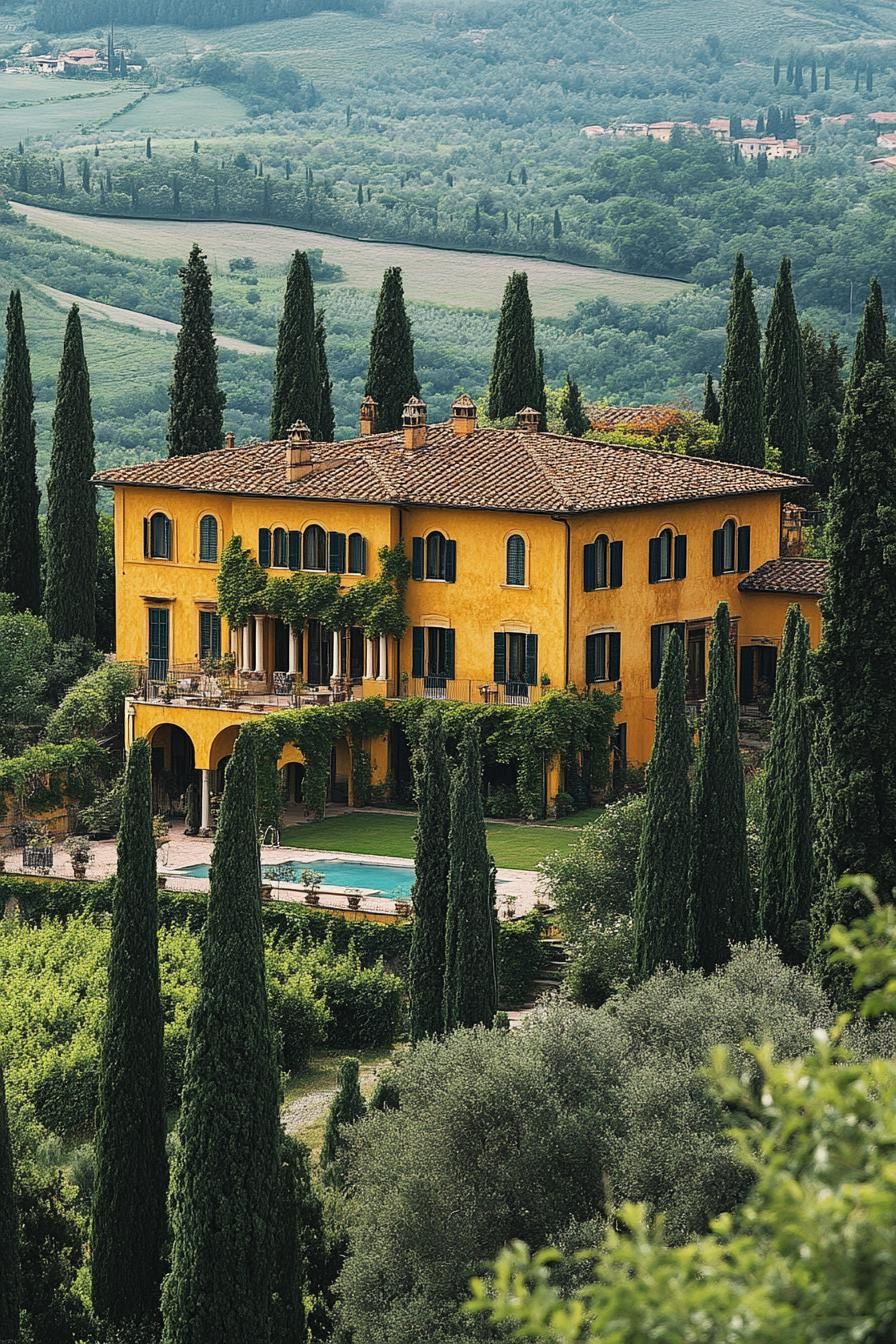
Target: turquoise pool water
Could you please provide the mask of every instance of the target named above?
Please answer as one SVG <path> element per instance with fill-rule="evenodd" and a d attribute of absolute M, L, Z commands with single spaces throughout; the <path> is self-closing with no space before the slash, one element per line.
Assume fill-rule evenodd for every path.
<path fill-rule="evenodd" d="M 322 887 L 363 888 L 387 899 L 405 899 L 409 897 L 414 879 L 414 869 L 382 864 L 334 860 L 315 862 L 289 860 L 277 865 L 262 865 L 262 875 L 269 878 L 276 871 L 279 881 L 301 885 L 301 872 L 309 868 L 323 875 Z M 208 864 L 197 864 L 176 870 L 177 875 L 194 878 L 207 878 L 209 874 Z"/>

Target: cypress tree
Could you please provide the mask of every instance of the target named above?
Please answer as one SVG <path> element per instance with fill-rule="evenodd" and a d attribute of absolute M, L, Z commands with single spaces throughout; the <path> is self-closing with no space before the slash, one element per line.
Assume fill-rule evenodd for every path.
<path fill-rule="evenodd" d="M 780 83 L 781 65 L 780 58 L 776 57 L 774 60 L 773 69 L 773 81 L 776 86 Z"/>
<path fill-rule="evenodd" d="M 333 442 L 335 434 L 335 420 L 332 399 L 333 383 L 329 375 L 326 345 L 325 310 L 319 310 L 316 315 L 315 331 L 320 379 L 320 407 L 318 431 L 318 437 L 321 442 Z"/>
<path fill-rule="evenodd" d="M 0 1062 L 0 1266 L 0 1344 L 17 1344 L 20 1334 L 21 1279 L 19 1253 L 19 1220 L 14 1187 L 14 1170 L 10 1138 L 3 1069 Z"/>
<path fill-rule="evenodd" d="M 560 405 L 560 414 L 566 434 L 576 437 L 582 437 L 590 429 L 590 424 L 584 408 L 579 387 L 576 382 L 572 381 L 567 370 L 565 384 L 561 394 Z"/>
<path fill-rule="evenodd" d="M 792 288 L 790 258 L 782 257 L 766 331 L 763 372 L 765 395 L 764 410 L 769 444 L 780 451 L 781 470 L 795 474 L 804 474 L 806 470 L 808 446 L 806 409 L 806 374 L 801 335 Z"/>
<path fill-rule="evenodd" d="M 481 791 L 481 763 L 479 741 L 476 726 L 468 723 L 461 738 L 459 762 L 453 771 L 450 792 L 450 815 L 448 901 L 444 998 L 444 1030 L 481 1024 L 490 1026 L 498 1004 L 497 930 L 494 867 L 487 849 Z"/>
<path fill-rule="evenodd" d="M 113 893 L 107 1012 L 102 1037 L 96 1139 L 96 1178 L 92 1215 L 92 1303 L 98 1317 L 111 1325 L 157 1325 L 167 1230 L 166 1204 L 168 1177 L 166 1150 L 165 1073 L 158 945 L 158 900 L 150 769 L 150 747 L 144 738 L 134 741 L 127 760 L 116 878 Z"/>
<path fill-rule="evenodd" d="M 831 87 L 831 83 L 830 68 L 826 64 L 824 76 L 824 87 L 825 91 L 829 91 Z"/>
<path fill-rule="evenodd" d="M 869 364 L 876 363 L 885 364 L 887 357 L 887 326 L 883 303 L 881 286 L 875 277 L 871 282 L 861 322 L 857 332 L 850 382 L 850 386 L 856 386 L 863 376 Z"/>
<path fill-rule="evenodd" d="M 726 333 L 726 346 L 722 374 L 723 397 L 721 406 L 718 457 L 722 460 L 756 466 L 764 465 L 763 392 L 760 353 L 760 331 L 754 303 L 752 274 L 744 268 L 744 256 L 738 253 L 732 285 L 732 294 Z"/>
<path fill-rule="evenodd" d="M 664 964 L 684 966 L 687 951 L 689 850 L 690 846 L 690 768 L 692 753 L 692 733 L 685 702 L 685 660 L 683 642 L 674 629 L 667 640 L 657 698 L 655 739 L 647 774 L 646 808 L 638 858 L 634 899 L 634 960 L 639 979 L 646 979 Z"/>
<path fill-rule="evenodd" d="M 211 863 L 208 912 L 202 934 L 198 998 L 193 1011 L 185 1063 L 178 1150 L 173 1169 L 171 1270 L 163 1288 L 164 1344 L 268 1344 L 271 1328 L 275 1224 L 280 1194 L 279 1078 L 267 1000 L 260 901 L 260 871 L 256 813 L 256 750 L 253 736 L 244 730 L 238 737 L 228 768 Z"/>
<path fill-rule="evenodd" d="M 728 606 L 722 601 L 716 611 L 710 651 L 706 706 L 699 734 L 692 798 L 691 849 L 689 863 L 688 955 L 690 965 L 710 972 L 729 958 L 729 944 L 751 938 L 754 930 L 753 894 L 748 870 L 744 776 L 738 741 L 738 708 Z"/>
<path fill-rule="evenodd" d="M 720 417 L 720 406 L 719 399 L 714 386 L 712 375 L 707 373 L 705 378 L 704 389 L 704 401 L 702 415 L 703 419 L 709 424 L 718 425 Z"/>
<path fill-rule="evenodd" d="M 806 368 L 807 392 L 807 428 L 809 444 L 809 474 L 816 490 L 822 497 L 826 497 L 831 483 L 840 420 L 842 415 L 845 392 L 845 385 L 842 376 L 844 353 L 834 333 L 826 339 L 807 321 L 802 328 L 802 339 Z"/>
<path fill-rule="evenodd" d="M 16 610 L 37 613 L 40 609 L 40 547 L 38 525 L 39 494 L 36 477 L 36 450 L 33 414 L 34 399 L 29 354 L 26 340 L 20 291 L 16 290 L 11 294 L 6 317 L 6 351 L 0 408 L 0 592 L 12 593 Z"/>
<path fill-rule="evenodd" d="M 93 643 L 95 638 L 95 594 L 97 571 L 97 525 L 95 492 L 91 480 L 94 470 L 94 435 L 89 379 L 78 307 L 74 304 L 68 316 L 58 382 L 53 428 L 53 442 L 48 486 L 46 578 L 43 613 L 53 640 L 66 640 L 78 634 Z"/>
<path fill-rule="evenodd" d="M 307 1327 L 304 1297 L 306 1282 L 300 1215 L 300 1193 L 304 1180 L 308 1151 L 302 1143 L 283 1133 L 280 1144 L 279 1191 L 273 1273 L 274 1285 L 270 1344 L 307 1344 Z"/>
<path fill-rule="evenodd" d="M 536 353 L 536 377 L 537 399 L 532 405 L 540 412 L 539 427 L 541 431 L 545 431 L 547 427 L 547 391 L 544 372 L 544 356 L 543 349 L 539 347 Z"/>
<path fill-rule="evenodd" d="M 424 716 L 419 743 L 413 759 L 416 798 L 418 807 L 415 858 L 414 909 L 409 974 L 410 1020 L 411 1042 L 415 1043 L 428 1036 L 439 1036 L 443 1029 L 443 1008 L 445 961 L 445 929 L 447 910 L 450 781 L 440 713 L 432 706 Z"/>
<path fill-rule="evenodd" d="M 390 267 L 385 272 L 371 336 L 368 374 L 364 392 L 378 403 L 377 428 L 381 431 L 392 431 L 400 428 L 404 406 L 412 396 L 419 396 L 420 387 L 414 368 L 414 350 L 410 324 L 406 313 L 400 267 Z"/>
<path fill-rule="evenodd" d="M 312 439 L 318 439 L 321 404 L 321 374 L 316 329 L 313 282 L 307 256 L 304 252 L 295 251 L 287 282 L 275 364 L 271 420 L 271 437 L 276 440 L 285 439 L 288 430 L 297 421 L 304 421 L 311 431 Z"/>
<path fill-rule="evenodd" d="M 792 604 L 787 613 L 773 699 L 770 749 L 766 761 L 765 806 L 758 912 L 760 933 L 778 945 L 787 961 L 796 963 L 804 959 L 808 944 L 808 927 L 813 885 L 813 827 L 809 761 L 811 732 L 807 703 L 808 679 L 809 630 L 797 604 Z"/>
<path fill-rule="evenodd" d="M 213 329 L 212 290 L 211 280 L 204 255 L 195 244 L 186 265 L 180 272 L 183 288 L 181 323 L 174 362 L 174 375 L 170 390 L 170 407 L 168 431 L 169 456 L 190 455 L 220 449 L 223 441 L 223 412 L 225 397 L 218 387 L 217 352 Z"/>
<path fill-rule="evenodd" d="M 515 416 L 524 407 L 539 409 L 544 386 L 539 382 L 533 317 L 526 272 L 513 272 L 505 288 L 499 322 L 489 390 L 488 415 L 493 421 Z"/>
<path fill-rule="evenodd" d="M 896 886 L 896 772 L 890 746 L 896 739 L 896 682 L 891 665 L 896 636 L 896 385 L 878 362 L 868 364 L 860 381 L 849 390 L 842 422 L 829 501 L 829 567 L 825 594 L 822 598 L 823 637 L 816 661 L 824 750 L 814 772 L 813 793 L 817 806 L 819 889 L 813 919 L 815 943 L 819 946 L 834 921 L 848 922 L 867 907 L 858 892 L 834 887 L 842 874 L 870 874 L 884 896 Z"/>
<path fill-rule="evenodd" d="M 359 1081 L 359 1062 L 357 1058 L 346 1057 L 342 1061 L 339 1069 L 337 1090 L 328 1112 L 320 1156 L 320 1167 L 326 1184 L 340 1187 L 343 1181 L 342 1160 L 346 1147 L 346 1129 L 364 1115 L 366 1108 Z"/>

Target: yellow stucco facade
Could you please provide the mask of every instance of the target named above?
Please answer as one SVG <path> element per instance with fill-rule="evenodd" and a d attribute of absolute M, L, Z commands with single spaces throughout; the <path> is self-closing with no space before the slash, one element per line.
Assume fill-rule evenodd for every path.
<path fill-rule="evenodd" d="M 116 548 L 117 658 L 147 667 L 155 656 L 170 683 L 167 702 L 156 693 L 132 702 L 127 733 L 149 737 L 161 768 L 170 768 L 180 729 L 190 742 L 195 769 L 214 773 L 229 755 L 239 726 L 278 706 L 276 678 L 288 674 L 291 691 L 312 682 L 323 698 L 340 678 L 351 696 L 421 694 L 464 701 L 530 703 L 551 687 L 594 685 L 622 693 L 617 748 L 633 765 L 648 760 L 654 736 L 657 664 L 666 627 L 681 626 L 689 657 L 688 699 L 698 703 L 704 696 L 709 623 L 719 601 L 729 602 L 737 646 L 741 697 L 745 705 L 767 693 L 788 604 L 799 600 L 816 645 L 821 635 L 817 596 L 740 589 L 746 573 L 780 556 L 782 491 L 768 486 L 735 494 L 622 507 L 564 510 L 446 505 L 310 497 L 166 486 L 135 481 L 113 482 Z M 215 613 L 218 563 L 228 539 L 236 533 L 254 556 L 261 548 L 260 532 L 310 536 L 316 526 L 325 534 L 364 539 L 367 577 L 376 576 L 378 549 L 401 541 L 416 566 L 405 597 L 410 627 L 402 640 L 365 640 L 361 631 L 336 636 L 323 630 L 300 641 L 272 617 L 260 614 L 241 632 L 220 628 L 220 650 L 232 650 L 237 667 L 257 679 L 257 703 L 201 696 L 201 639 Z M 386 739 L 369 744 L 375 783 L 391 769 Z M 273 546 L 267 567 L 272 576 L 291 574 L 286 551 Z M 351 774 L 348 746 L 338 750 L 333 779 L 348 781 Z M 555 768 L 548 781 L 548 802 L 563 784 Z M 328 564 L 304 564 L 301 543 L 293 562 L 320 571 Z M 280 765 L 301 761 L 294 748 L 286 748 Z M 214 554 L 202 544 L 214 519 Z M 339 583 L 348 588 L 362 575 L 342 572 Z M 599 556 L 588 582 L 588 547 Z M 165 544 L 153 547 L 156 526 Z M 731 540 L 723 555 L 720 534 Z"/>

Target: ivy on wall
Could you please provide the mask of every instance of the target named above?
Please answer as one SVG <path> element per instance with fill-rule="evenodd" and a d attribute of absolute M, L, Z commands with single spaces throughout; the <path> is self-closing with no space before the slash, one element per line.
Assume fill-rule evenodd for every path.
<path fill-rule="evenodd" d="M 404 598 L 411 569 L 401 541 L 394 547 L 382 547 L 378 553 L 380 572 L 376 578 L 365 579 L 343 590 L 338 575 L 300 571 L 288 576 L 269 576 L 242 546 L 241 536 L 234 535 L 225 547 L 217 583 L 219 614 L 226 618 L 231 628 L 243 627 L 252 614 L 265 612 L 277 616 L 297 632 L 316 619 L 329 630 L 359 625 L 370 639 L 383 635 L 400 638 L 408 626 Z"/>
<path fill-rule="evenodd" d="M 63 797 L 78 798 L 92 788 L 97 768 L 104 755 L 103 749 L 93 739 L 79 739 L 69 743 L 42 743 L 29 748 L 19 756 L 0 760 L 0 819 L 6 815 L 8 797 L 12 796 L 20 807 L 37 813 L 48 810 L 62 801 Z"/>

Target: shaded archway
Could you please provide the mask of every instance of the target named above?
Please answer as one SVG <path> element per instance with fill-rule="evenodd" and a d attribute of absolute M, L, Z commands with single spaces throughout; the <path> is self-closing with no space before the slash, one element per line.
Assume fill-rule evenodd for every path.
<path fill-rule="evenodd" d="M 182 817 L 185 813 L 187 788 L 197 780 L 194 745 L 189 735 L 178 725 L 170 723 L 162 723 L 153 727 L 147 736 L 150 745 L 152 780 L 153 811 L 169 816 Z"/>

